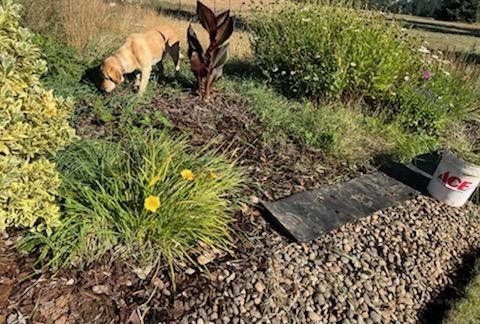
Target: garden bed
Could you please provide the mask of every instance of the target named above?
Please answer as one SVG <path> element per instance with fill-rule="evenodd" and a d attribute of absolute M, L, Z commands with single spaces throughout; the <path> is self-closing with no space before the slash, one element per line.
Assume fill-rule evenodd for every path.
<path fill-rule="evenodd" d="M 218 91 L 207 104 L 188 92 L 193 80 L 186 65 L 172 78 L 170 68 L 164 76 L 155 75 L 143 97 L 137 97 L 128 81 L 109 96 L 98 92 L 88 75 L 99 71 L 94 67 L 130 29 L 118 29 L 121 18 L 150 17 L 153 23 L 163 19 L 155 11 L 129 6 L 111 6 L 92 0 L 84 6 L 57 6 L 48 0 L 44 4 L 61 16 L 64 9 L 71 14 L 56 29 L 40 28 L 43 17 L 31 8 L 25 20 L 39 31 L 56 38 L 66 35 L 66 40 L 82 51 L 82 55 L 58 42 L 38 37 L 36 41 L 47 58 L 49 71 L 39 85 L 75 99 L 72 125 L 82 140 L 48 159 L 56 162 L 59 176 L 66 180 L 52 201 L 59 202 L 62 226 L 51 234 L 39 227 L 38 235 L 10 228 L 0 239 L 0 322 L 51 322 L 65 323 L 146 322 L 269 322 L 411 322 L 428 319 L 428 311 L 444 289 L 449 287 L 465 255 L 480 249 L 479 212 L 477 205 L 454 210 L 422 196 L 347 225 L 306 244 L 293 243 L 266 223 L 257 207 L 260 199 L 273 201 L 301 191 L 326 186 L 373 170 L 370 162 L 393 157 L 407 159 L 438 146 L 450 117 L 462 118 L 474 99 L 465 80 L 439 69 L 428 72 L 416 47 L 385 34 L 383 21 L 362 33 L 382 62 L 401 52 L 405 59 L 395 59 L 380 69 L 373 56 L 362 50 L 366 43 L 347 33 L 337 33 L 338 48 L 352 46 L 353 53 L 333 51 L 329 42 L 316 42 L 321 51 L 313 50 L 311 75 L 301 75 L 305 55 L 291 55 L 298 41 L 325 35 L 307 27 L 304 39 L 295 33 L 289 35 L 292 45 L 278 41 L 255 48 L 257 56 L 265 49 L 263 66 L 245 59 L 253 50 L 242 32 L 232 40 L 232 52 L 238 61 L 225 67 L 225 80 L 215 86 Z M 377 20 L 355 11 L 326 7 L 325 30 L 334 31 L 344 26 L 343 14 L 354 20 L 359 28 Z M 89 19 L 100 10 L 112 14 L 107 22 L 99 15 L 87 30 L 72 28 L 83 18 Z M 293 11 L 289 21 L 306 23 L 318 18 L 316 12 Z M 15 247 L 22 235 L 28 235 L 35 254 L 21 255 Z M 330 69 L 318 80 L 319 52 L 332 56 Z M 57 272 L 47 266 L 39 270 L 40 262 L 53 260 L 75 265 Z M 290 82 L 306 88 L 311 100 L 300 98 Z M 143 269 L 137 261 L 151 262 L 158 252 L 159 267 Z M 258 20 L 259 35 L 269 21 L 276 36 L 276 20 Z M 101 28 L 104 36 L 117 30 L 114 38 L 90 39 Z M 269 61 L 269 51 L 279 45 L 275 65 Z M 460 102 L 458 116 L 452 113 L 451 97 Z M 168 19 L 168 23 L 184 30 L 187 22 Z M 441 98 L 449 108 L 441 114 L 436 107 Z M 370 77 L 382 70 L 387 84 Z M 478 134 L 478 124 L 470 123 L 468 133 Z M 395 36 L 403 35 L 404 31 L 392 25 Z M 218 241 L 217 229 L 226 236 L 225 241 Z M 398 96 L 390 90 L 405 86 Z M 271 73 L 270 84 L 260 73 Z M 202 157 L 204 147 L 215 151 Z M 325 81 L 331 82 L 325 99 Z M 351 77 L 341 77 L 345 67 Z M 244 73 L 247 65 L 255 74 Z M 258 44 L 268 36 L 253 39 Z M 234 231 L 229 242 L 229 225 Z M 231 253 L 218 250 L 228 247 Z M 238 169 L 227 160 L 234 160 Z"/>
<path fill-rule="evenodd" d="M 88 322 L 125 321 L 129 318 L 136 324 L 139 317 L 146 321 L 213 320 L 242 318 L 246 321 L 263 320 L 342 320 L 359 321 L 363 319 L 412 321 L 421 318 L 423 309 L 448 285 L 456 267 L 460 266 L 463 254 L 480 247 L 477 208 L 472 206 L 459 210 L 445 207 L 427 198 L 418 198 L 343 227 L 314 242 L 300 245 L 291 243 L 266 224 L 258 210 L 247 203 L 235 216 L 236 236 L 233 253 L 220 256 L 208 265 L 210 272 L 201 273 L 193 269 L 180 272 L 176 275 L 177 291 L 173 291 L 166 269 L 151 273 L 142 280 L 137 274 L 146 275 L 125 261 L 119 260 L 114 250 L 90 268 L 65 270 L 56 273 L 34 270 L 33 257 L 19 255 L 13 248 L 19 234 L 13 230 L 1 244 L 1 258 L 3 302 L 11 319 L 20 315 L 39 322 L 55 319 L 61 322 Z M 205 104 L 187 92 L 160 92 L 149 104 L 136 106 L 131 122 L 141 124 L 136 117 L 154 116 L 158 110 L 169 119 L 161 125 L 174 133 L 188 133 L 195 146 L 210 143 L 220 150 L 231 153 L 251 175 L 250 185 L 245 190 L 246 195 L 266 199 L 278 199 L 300 191 L 326 185 L 340 175 L 345 179 L 360 173 L 341 166 L 328 165 L 320 153 L 293 142 L 266 143 L 261 124 L 251 112 L 246 101 L 230 95 L 216 95 L 211 103 Z M 115 110 L 111 120 L 105 121 L 92 111 L 85 110 L 77 116 L 77 132 L 84 137 L 97 138 L 107 136 L 122 137 Z M 351 293 L 343 293 L 346 289 L 353 289 Z"/>
<path fill-rule="evenodd" d="M 210 285 L 216 274 L 220 276 L 225 267 L 232 271 L 240 273 L 264 261 L 266 250 L 261 249 L 255 240 L 251 241 L 242 235 L 236 240 L 234 255 L 225 255 L 219 258 L 210 266 L 212 273 L 200 273 L 190 268 L 185 272 L 181 272 L 176 275 L 177 292 L 173 290 L 171 282 L 166 270 L 162 268 L 159 272 L 135 268 L 127 262 L 120 260 L 115 253 L 110 253 L 88 269 L 78 269 L 62 270 L 57 273 L 35 270 L 34 257 L 20 255 L 15 248 L 15 242 L 20 239 L 18 232 L 10 231 L 0 242 L 0 280 L 0 322 L 9 317 L 8 324 L 25 317 L 27 321 L 44 322 L 55 321 L 59 323 L 103 323 L 112 321 L 125 323 L 129 317 L 138 315 L 142 318 L 158 321 L 165 321 L 178 318 L 191 309 L 178 306 L 177 298 L 184 289 L 193 289 L 198 293 Z M 242 213 L 237 213 L 239 230 L 262 236 L 256 220 L 259 216 L 258 212 L 246 207 Z"/>
<path fill-rule="evenodd" d="M 139 117 L 154 116 L 156 111 L 162 113 L 170 120 L 168 128 L 177 135 L 189 133 L 193 145 L 211 144 L 217 149 L 231 154 L 251 175 L 251 185 L 245 188 L 245 195 L 252 195 L 254 199 L 277 199 L 307 189 L 314 188 L 332 181 L 332 176 L 339 173 L 335 167 L 326 168 L 322 154 L 298 144 L 284 142 L 267 145 L 262 138 L 262 127 L 257 118 L 249 112 L 247 103 L 227 95 L 216 95 L 210 103 L 206 104 L 189 93 L 161 93 L 148 104 L 137 106 L 133 116 Z M 160 310 L 154 316 L 158 319 L 176 318 L 189 309 L 178 310 L 178 303 L 165 307 L 174 300 L 170 280 L 163 268 L 153 282 L 151 276 L 144 282 L 134 274 L 132 267 L 110 254 L 87 270 L 65 270 L 55 274 L 49 272 L 34 274 L 31 280 L 22 280 L 24 275 L 31 275 L 34 270 L 33 258 L 21 256 L 12 249 L 19 233 L 12 232 L 3 249 L 9 249 L 9 253 L 2 253 L 0 264 L 5 265 L 2 269 L 10 269 L 3 277 L 9 278 L 8 285 L 16 285 L 9 300 L 9 308 L 38 321 L 44 321 L 51 318 L 63 320 L 67 314 L 69 321 L 83 320 L 87 322 L 96 321 L 100 322 L 114 318 L 124 321 L 136 307 L 146 302 L 155 290 L 153 305 Z M 214 272 L 222 273 L 220 265 L 231 259 L 230 272 L 241 273 L 245 270 L 264 262 L 268 252 L 262 233 L 265 229 L 258 212 L 245 204 L 243 210 L 237 213 L 234 226 L 240 235 L 236 242 L 233 256 L 225 256 L 212 267 Z M 79 112 L 75 123 L 77 134 L 86 138 L 123 137 L 117 117 L 105 122 L 96 112 L 87 109 Z M 208 286 L 210 279 L 197 272 L 192 276 L 180 272 L 176 278 L 178 287 L 185 285 L 200 291 L 202 286 Z M 95 294 L 91 289 L 95 287 L 109 287 L 105 294 Z M 120 111 L 112 111 L 112 116 L 121 115 Z M 141 121 L 133 117 L 134 124 Z"/>
<path fill-rule="evenodd" d="M 134 108 L 130 121 L 138 127 L 142 127 L 142 120 L 146 119 L 155 127 L 168 128 L 178 135 L 189 134 L 191 143 L 196 146 L 210 145 L 229 155 L 248 170 L 252 182 L 246 193 L 257 196 L 262 199 L 275 200 L 309 189 L 337 181 L 350 178 L 361 172 L 354 166 L 350 167 L 345 163 L 335 163 L 326 159 L 322 152 L 287 139 L 280 141 L 267 139 L 261 121 L 252 113 L 247 101 L 228 94 L 216 94 L 208 104 L 187 92 L 161 93 L 153 98 L 151 102 Z M 101 116 L 91 111 L 84 111 L 77 117 L 76 130 L 80 136 L 91 138 L 99 138 L 107 136 L 121 137 L 121 129 L 118 118 L 113 117 L 107 122 L 101 120 Z M 158 113 L 167 118 L 160 123 L 153 121 Z M 113 116 L 120 116 L 122 111 L 111 111 Z"/>
<path fill-rule="evenodd" d="M 179 306 L 165 268 L 143 280 L 139 279 L 131 265 L 118 259 L 114 252 L 110 253 L 88 269 L 63 270 L 58 273 L 34 271 L 33 257 L 19 255 L 13 248 L 19 233 L 11 230 L 9 237 L 1 243 L 3 251 L 0 263 L 5 272 L 0 275 L 7 278 L 8 287 L 14 287 L 8 300 L 8 309 L 36 321 L 45 321 L 49 319 L 91 322 L 101 322 L 115 318 L 124 322 L 140 305 L 144 316 L 153 316 L 155 320 L 177 319 L 190 310 L 188 306 Z M 193 145 L 210 144 L 215 148 L 232 155 L 238 164 L 246 168 L 251 176 L 251 182 L 244 192 L 246 196 L 251 195 L 254 202 L 259 198 L 271 200 L 281 198 L 297 192 L 327 184 L 340 174 L 341 166 L 328 166 L 321 153 L 291 142 L 272 142 L 268 144 L 263 140 L 262 127 L 258 120 L 250 111 L 246 102 L 227 95 L 216 95 L 210 103 L 206 104 L 189 93 L 162 93 L 154 98 L 150 104 L 137 106 L 133 116 L 154 116 L 157 111 L 168 117 L 170 130 L 178 135 L 188 133 Z M 270 249 L 282 239 L 267 228 L 258 211 L 247 203 L 237 215 L 234 225 L 238 237 L 235 242 L 233 254 L 220 257 L 211 267 L 212 274 L 200 273 L 191 269 L 177 274 L 176 279 L 180 294 L 185 289 L 199 293 L 211 284 L 212 279 L 220 284 L 230 277 L 228 282 L 248 269 L 257 268 L 262 264 L 266 265 Z M 80 111 L 75 123 L 77 134 L 85 138 L 122 137 L 121 128 L 116 118 L 105 122 L 97 113 L 90 110 Z M 343 167 L 344 178 L 353 176 L 354 172 Z M 274 236 L 267 240 L 266 232 Z M 156 312 L 147 312 L 151 306 Z"/>

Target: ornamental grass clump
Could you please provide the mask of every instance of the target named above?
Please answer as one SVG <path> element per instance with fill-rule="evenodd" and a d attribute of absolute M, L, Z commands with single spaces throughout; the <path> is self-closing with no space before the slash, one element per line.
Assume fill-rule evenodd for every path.
<path fill-rule="evenodd" d="M 83 140 L 71 146 L 58 157 L 58 167 L 62 175 L 62 225 L 56 229 L 52 235 L 32 234 L 23 241 L 22 250 L 40 250 L 40 259 L 54 267 L 88 264 L 99 259 L 108 251 L 119 251 L 123 257 L 142 266 L 157 264 L 168 264 L 172 272 L 175 267 L 195 263 L 197 256 L 206 253 L 206 249 L 228 249 L 231 239 L 229 226 L 232 214 L 236 207 L 235 198 L 240 189 L 243 177 L 242 172 L 223 156 L 203 150 L 193 150 L 184 139 L 172 139 L 162 132 L 146 136 L 135 132 L 119 143 L 101 141 Z"/>
<path fill-rule="evenodd" d="M 39 231 L 45 229 L 49 234 L 52 228 L 59 225 L 60 210 L 56 202 L 60 180 L 53 164 L 48 160 L 73 139 L 74 132 L 68 123 L 72 106 L 70 102 L 55 97 L 52 92 L 43 89 L 39 81 L 40 76 L 46 71 L 46 64 L 41 58 L 39 49 L 32 42 L 32 35 L 19 25 L 19 14 L 21 7 L 12 0 L 5 0 L 0 3 L 0 230 L 10 226 L 28 228 Z"/>

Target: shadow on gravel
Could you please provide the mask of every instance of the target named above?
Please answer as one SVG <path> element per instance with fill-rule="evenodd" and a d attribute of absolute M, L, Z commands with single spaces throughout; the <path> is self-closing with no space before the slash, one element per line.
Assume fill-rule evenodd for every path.
<path fill-rule="evenodd" d="M 407 165 L 389 161 L 382 163 L 379 160 L 381 166 L 380 171 L 393 178 L 418 191 L 423 194 L 429 195 L 428 194 L 426 189 L 431 178 L 437 167 L 440 160 L 440 155 L 436 152 L 429 153 L 417 156 L 412 162 Z"/>
<path fill-rule="evenodd" d="M 460 268 L 455 273 L 452 278 L 452 284 L 444 288 L 442 292 L 430 303 L 424 308 L 420 312 L 421 323 L 428 324 L 441 323 L 445 318 L 455 302 L 464 297 L 464 292 L 466 287 L 472 280 L 475 274 L 475 262 L 480 256 L 480 249 L 466 255 L 462 258 L 463 262 Z"/>

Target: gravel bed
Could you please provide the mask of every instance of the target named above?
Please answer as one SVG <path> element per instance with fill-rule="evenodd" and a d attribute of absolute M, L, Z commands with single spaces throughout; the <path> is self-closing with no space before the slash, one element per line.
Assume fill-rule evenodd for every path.
<path fill-rule="evenodd" d="M 231 322 L 236 323 L 259 321 L 275 323 L 307 322 L 378 323 L 411 323 L 420 321 L 425 307 L 435 299 L 442 290 L 452 284 L 452 275 L 462 262 L 462 256 L 480 248 L 480 227 L 478 207 L 471 205 L 466 208 L 455 209 L 444 206 L 427 197 L 418 197 L 399 206 L 379 212 L 356 223 L 347 225 L 313 242 L 305 244 L 290 243 L 270 233 L 265 248 L 271 254 L 259 263 L 253 264 L 245 271 L 238 273 L 228 271 L 228 262 L 224 269 L 213 274 L 214 280 L 199 293 L 195 288 L 183 290 L 182 297 L 176 300 L 176 307 L 186 310 L 181 323 Z"/>

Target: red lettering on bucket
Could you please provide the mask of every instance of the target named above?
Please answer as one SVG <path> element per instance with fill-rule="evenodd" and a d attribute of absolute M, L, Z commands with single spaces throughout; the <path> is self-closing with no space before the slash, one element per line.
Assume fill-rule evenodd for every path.
<path fill-rule="evenodd" d="M 448 178 L 447 182 L 449 186 L 454 187 L 458 187 L 459 183 L 461 183 L 461 179 L 457 177 L 452 177 Z"/>
<path fill-rule="evenodd" d="M 468 190 L 469 189 L 471 184 L 473 183 L 466 181 L 464 182 L 462 182 L 458 187 L 459 190 L 464 191 Z"/>
<path fill-rule="evenodd" d="M 455 176 L 450 176 L 450 172 L 446 171 L 438 176 L 438 178 L 441 182 L 445 184 L 446 187 L 454 190 L 465 191 L 469 189 L 472 182 L 465 181 Z"/>
<path fill-rule="evenodd" d="M 449 176 L 449 171 L 448 171 L 444 173 L 439 175 L 439 179 L 444 183 L 447 183 Z"/>

